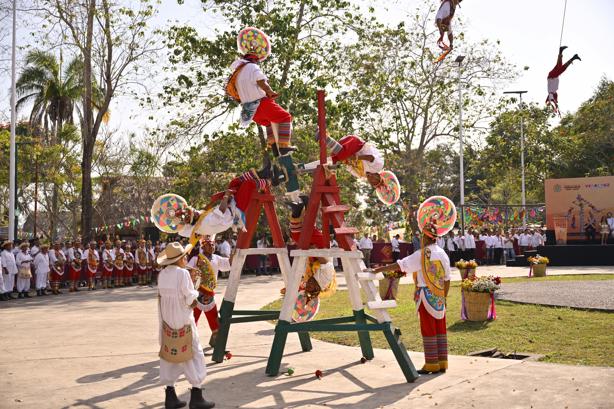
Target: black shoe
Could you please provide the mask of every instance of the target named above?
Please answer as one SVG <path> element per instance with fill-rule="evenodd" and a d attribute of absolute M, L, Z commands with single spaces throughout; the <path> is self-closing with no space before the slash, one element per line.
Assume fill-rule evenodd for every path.
<path fill-rule="evenodd" d="M 286 178 L 285 174 L 279 166 L 275 165 L 273 165 L 272 170 L 273 168 L 273 173 L 271 182 L 273 186 L 277 186 L 282 183 L 286 182 Z"/>
<path fill-rule="evenodd" d="M 274 158 L 276 158 L 280 156 L 280 152 L 277 143 L 272 143 L 274 144 L 271 144 L 270 148 Z"/>
<path fill-rule="evenodd" d="M 24 291 L 24 297 L 27 298 L 31 298 L 31 297 L 28 291 Z"/>
<path fill-rule="evenodd" d="M 180 401 L 177 396 L 174 387 L 167 386 L 165 389 L 165 409 L 178 409 L 186 406 L 186 401 Z"/>
<path fill-rule="evenodd" d="M 279 148 L 279 152 L 281 156 L 286 156 L 284 155 L 290 154 L 299 149 L 295 146 L 289 146 L 285 147 L 281 147 Z"/>
<path fill-rule="evenodd" d="M 572 57 L 572 61 L 575 60 L 582 61 L 578 54 L 576 54 Z"/>
<path fill-rule="evenodd" d="M 13 296 L 13 293 L 12 292 L 8 293 L 9 300 L 10 299 L 15 299 L 19 298 L 17 296 Z"/>
<path fill-rule="evenodd" d="M 24 296 L 23 292 L 19 292 L 21 293 L 18 293 L 18 298 L 20 299 L 24 298 Z"/>
<path fill-rule="evenodd" d="M 564 50 L 568 48 L 568 46 L 561 46 L 559 49 L 559 54 L 561 54 Z"/>
<path fill-rule="evenodd" d="M 439 372 L 440 371 L 433 372 L 423 369 L 417 370 L 418 374 L 425 375 L 431 375 Z"/>
<path fill-rule="evenodd" d="M 215 403 L 205 400 L 203 396 L 203 390 L 199 388 L 191 388 L 191 395 L 189 405 L 189 409 L 210 409 L 215 407 Z"/>
<path fill-rule="evenodd" d="M 36 292 L 37 296 L 41 296 L 41 290 L 36 290 Z"/>

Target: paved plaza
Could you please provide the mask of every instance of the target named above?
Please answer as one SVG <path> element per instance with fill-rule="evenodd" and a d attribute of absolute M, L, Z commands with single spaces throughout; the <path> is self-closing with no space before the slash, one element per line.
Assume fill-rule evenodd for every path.
<path fill-rule="evenodd" d="M 295 368 L 294 376 L 267 377 L 264 372 L 275 328 L 268 321 L 234 325 L 228 342 L 233 358 L 220 364 L 209 365 L 205 396 L 217 402 L 217 408 L 414 408 L 425 407 L 472 408 L 611 408 L 614 401 L 614 368 L 582 367 L 533 362 L 459 356 L 451 356 L 449 372 L 438 376 L 424 376 L 412 384 L 406 383 L 390 350 L 375 350 L 375 360 L 360 364 L 360 349 L 313 340 L 314 351 L 302 354 L 297 336 L 290 336 L 281 368 Z M 163 408 L 163 388 L 157 384 L 158 374 L 157 341 L 158 321 L 155 289 L 132 287 L 46 297 L 0 304 L 0 321 L 4 330 L 0 347 L 0 408 L 116 408 L 129 409 Z M 248 277 L 242 280 L 237 301 L 237 309 L 258 308 L 276 299 L 283 284 L 280 277 Z M 551 268 L 548 273 L 613 273 L 611 268 Z M 526 275 L 527 268 L 484 267 L 479 274 L 487 274 L 490 269 L 502 276 Z M 185 401 L 188 397 L 188 383 L 182 378 L 176 389 Z M 422 367 L 423 353 L 409 353 L 415 366 Z M 200 325 L 201 341 L 208 341 L 209 333 L 204 320 Z M 321 381 L 313 376 L 316 368 L 325 372 Z M 220 282 L 219 292 L 223 292 L 225 280 Z M 403 334 L 404 338 L 420 334 Z"/>

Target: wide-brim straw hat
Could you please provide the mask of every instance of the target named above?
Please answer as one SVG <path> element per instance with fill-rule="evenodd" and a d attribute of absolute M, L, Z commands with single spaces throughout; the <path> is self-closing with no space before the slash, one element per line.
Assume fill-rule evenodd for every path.
<path fill-rule="evenodd" d="M 8 240 L 4 241 L 2 244 L 2 248 L 6 247 L 7 245 L 11 245 L 12 243 L 12 241 Z"/>
<path fill-rule="evenodd" d="M 166 246 L 162 252 L 158 255 L 157 260 L 158 265 L 168 265 L 172 264 L 176 262 L 190 252 L 193 246 L 189 244 L 184 248 L 179 242 L 172 242 Z"/>
<path fill-rule="evenodd" d="M 29 243 L 25 242 L 22 242 L 19 246 L 20 250 L 21 249 L 29 247 Z"/>

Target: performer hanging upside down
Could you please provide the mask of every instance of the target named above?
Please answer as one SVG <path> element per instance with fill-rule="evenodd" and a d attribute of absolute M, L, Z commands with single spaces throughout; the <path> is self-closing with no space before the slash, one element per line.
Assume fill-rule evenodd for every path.
<path fill-rule="evenodd" d="M 231 228 L 241 228 L 245 225 L 244 214 L 247 210 L 252 195 L 255 191 L 264 189 L 270 183 L 274 184 L 271 179 L 275 171 L 267 164 L 262 170 L 258 171 L 251 170 L 231 180 L 226 191 L 218 193 L 212 196 L 210 206 L 202 212 L 189 207 L 185 213 L 178 212 L 177 215 L 183 217 L 186 221 L 186 225 L 179 231 L 180 236 L 190 237 L 193 231 L 202 236 L 214 236 Z M 220 204 L 214 207 L 211 205 L 220 199 Z"/>
<path fill-rule="evenodd" d="M 267 144 L 278 161 L 283 166 L 286 179 L 287 194 L 296 201 L 299 193 L 299 186 L 295 168 L 293 164 L 291 154 L 295 147 L 291 146 L 292 126 L 292 116 L 274 101 L 279 96 L 269 85 L 267 76 L 263 72 L 258 64 L 263 61 L 270 55 L 271 49 L 270 42 L 265 33 L 252 27 L 248 27 L 240 32 L 237 39 L 238 48 L 243 55 L 231 65 L 232 73 L 226 86 L 226 93 L 242 105 L 241 120 L 241 125 L 247 127 L 253 120 L 260 126 L 266 126 Z"/>
<path fill-rule="evenodd" d="M 216 338 L 219 327 L 218 311 L 214 297 L 215 293 L 213 288 L 217 282 L 218 275 L 219 271 L 230 271 L 230 259 L 213 254 L 215 246 L 215 240 L 210 236 L 206 236 L 200 239 L 200 247 L 195 247 L 189 258 L 188 267 L 199 270 L 204 269 L 209 277 L 205 282 L 201 279 L 200 285 L 197 289 L 199 293 L 197 300 L 197 305 L 193 311 L 195 321 L 197 325 L 202 313 L 204 313 L 212 333 L 209 342 L 210 347 L 215 347 Z"/>
<path fill-rule="evenodd" d="M 581 61 L 581 58 L 576 54 L 569 60 L 564 64 L 562 62 L 562 55 L 563 51 L 568 47 L 566 46 L 560 47 L 556 65 L 549 73 L 547 78 L 548 86 L 548 96 L 546 100 L 546 104 L 552 106 L 554 112 L 559 114 L 558 101 L 558 94 L 557 94 L 559 83 L 559 77 L 568 67 L 573 61 L 577 60 Z"/>
<path fill-rule="evenodd" d="M 451 50 L 453 47 L 453 39 L 452 20 L 454 16 L 456 7 L 463 0 L 441 0 L 441 4 L 436 16 L 436 26 L 438 27 L 440 35 L 437 44 L 442 50 Z M 447 31 L 448 34 L 449 46 L 444 43 L 444 35 Z"/>

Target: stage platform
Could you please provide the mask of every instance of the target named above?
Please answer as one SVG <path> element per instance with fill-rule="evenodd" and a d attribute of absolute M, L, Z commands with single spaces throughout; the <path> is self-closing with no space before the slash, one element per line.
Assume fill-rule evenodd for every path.
<path fill-rule="evenodd" d="M 614 266 L 614 245 L 600 245 L 581 244 L 577 245 L 553 245 L 541 246 L 532 252 L 549 258 L 550 262 L 549 266 Z M 528 265 L 524 258 L 521 265 Z"/>

